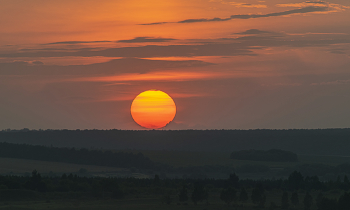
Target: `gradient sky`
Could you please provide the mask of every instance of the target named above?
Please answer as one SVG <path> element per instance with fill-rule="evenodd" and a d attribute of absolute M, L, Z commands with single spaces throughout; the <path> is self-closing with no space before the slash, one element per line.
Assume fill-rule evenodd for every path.
<path fill-rule="evenodd" d="M 0 129 L 95 129 L 142 129 L 132 120 L 130 109 L 133 98 L 145 90 L 156 89 L 166 92 L 173 98 L 177 106 L 177 116 L 165 129 L 246 129 L 267 128 L 278 129 L 301 128 L 350 128 L 350 0 L 311 1 L 281 0 L 262 1 L 256 0 L 231 1 L 227 0 L 118 0 L 62 0 L 58 1 L 36 0 L 0 0 Z"/>

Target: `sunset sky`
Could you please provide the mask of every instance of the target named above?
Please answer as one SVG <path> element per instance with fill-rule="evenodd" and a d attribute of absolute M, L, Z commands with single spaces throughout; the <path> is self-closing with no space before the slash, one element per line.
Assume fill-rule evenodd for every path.
<path fill-rule="evenodd" d="M 141 92 L 152 89 L 165 91 L 175 101 L 177 109 L 175 119 L 164 129 L 251 129 L 264 128 L 279 129 L 302 128 L 339 128 L 350 127 L 350 0 L 313 1 L 279 0 L 262 1 L 258 0 L 231 1 L 227 0 L 120 0 L 62 0 L 58 1 L 38 0 L 0 0 L 0 129 L 143 129 L 133 121 L 130 112 L 131 102 Z"/>

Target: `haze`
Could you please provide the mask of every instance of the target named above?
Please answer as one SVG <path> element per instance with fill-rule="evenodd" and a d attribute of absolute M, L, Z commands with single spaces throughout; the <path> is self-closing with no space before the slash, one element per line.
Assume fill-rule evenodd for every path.
<path fill-rule="evenodd" d="M 113 0 L 90 1 L 0 0 L 0 129 L 64 129 L 142 129 L 132 119 L 130 112 L 131 101 L 141 92 L 151 89 L 163 90 L 173 98 L 177 107 L 177 116 L 165 129 L 188 129 L 325 128 L 342 128 L 350 126 L 350 58 L 350 27 L 349 0 L 318 1 L 274 0 L 268 1 L 246 0 L 237 1 L 213 0 L 176 0 L 162 1 L 158 0 L 144 1 L 139 0 L 117 1 Z"/>

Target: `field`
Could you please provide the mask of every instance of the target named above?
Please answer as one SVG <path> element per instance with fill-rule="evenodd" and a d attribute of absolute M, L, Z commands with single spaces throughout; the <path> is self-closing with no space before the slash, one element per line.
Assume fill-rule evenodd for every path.
<path fill-rule="evenodd" d="M 30 175 L 33 170 L 35 169 L 44 175 L 56 175 L 60 176 L 64 173 L 81 173 L 82 176 L 84 176 L 84 173 L 101 174 L 110 173 L 125 175 L 129 173 L 129 170 L 120 168 L 99 166 L 74 164 L 55 162 L 44 161 L 32 160 L 21 159 L 11 158 L 0 158 L 0 174 L 5 175 L 15 175 L 19 174 L 21 175 L 26 174 Z"/>
<path fill-rule="evenodd" d="M 334 166 L 348 162 L 350 162 L 350 156 L 334 156 L 308 155 L 298 154 L 299 162 L 276 162 L 256 161 L 238 160 L 234 160 L 230 159 L 230 152 L 200 152 L 178 151 L 139 151 L 131 150 L 127 152 L 131 152 L 136 153 L 140 152 L 151 159 L 153 161 L 171 165 L 175 167 L 194 166 L 216 165 L 220 165 L 236 167 L 246 164 L 263 164 L 273 168 L 284 167 L 291 167 L 302 164 L 323 164 L 327 165 Z"/>
<path fill-rule="evenodd" d="M 230 153 L 226 152 L 199 152 L 177 151 L 151 151 L 147 150 L 145 151 L 129 150 L 126 152 L 142 153 L 153 161 L 169 165 L 175 167 L 202 166 L 215 166 L 215 165 L 231 167 L 237 167 L 248 164 L 255 165 L 264 165 L 273 168 L 284 168 L 293 167 L 304 164 L 322 164 L 334 166 L 348 162 L 350 162 L 350 157 L 336 156 L 298 155 L 299 162 L 272 162 L 258 161 L 236 160 L 229 159 Z M 74 164 L 55 162 L 33 160 L 10 158 L 0 158 L 0 174 L 9 174 L 13 175 L 18 174 L 30 174 L 35 169 L 42 174 L 59 175 L 59 176 L 63 173 L 77 173 L 82 172 L 81 169 L 90 174 L 102 176 L 127 176 L 142 177 L 142 175 L 135 173 L 132 174 L 129 169 L 111 167 L 88 165 Z"/>

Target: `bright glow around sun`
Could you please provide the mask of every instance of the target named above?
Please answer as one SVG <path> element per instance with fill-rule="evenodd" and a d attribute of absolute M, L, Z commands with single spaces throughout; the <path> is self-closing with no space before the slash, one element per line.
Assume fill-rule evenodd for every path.
<path fill-rule="evenodd" d="M 176 106 L 172 98 L 166 93 L 159 90 L 150 90 L 140 93 L 133 101 L 131 107 L 131 113 L 132 117 L 136 123 L 143 127 L 152 129 L 156 129 L 164 127 L 173 120 L 176 114 Z"/>

